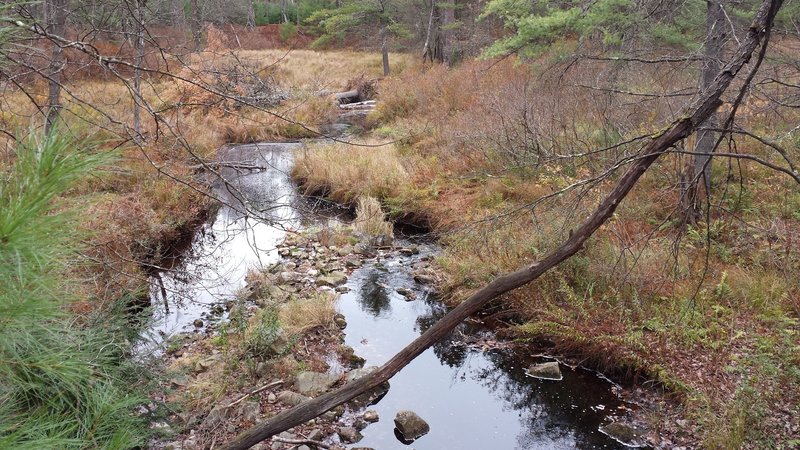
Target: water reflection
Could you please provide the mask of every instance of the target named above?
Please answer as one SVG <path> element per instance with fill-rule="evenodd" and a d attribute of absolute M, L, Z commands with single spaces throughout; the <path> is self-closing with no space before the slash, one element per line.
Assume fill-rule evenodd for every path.
<path fill-rule="evenodd" d="M 534 359 L 505 350 L 485 350 L 479 347 L 482 340 L 492 337 L 484 330 L 462 324 L 453 334 L 424 353 L 391 380 L 391 389 L 383 400 L 373 407 L 381 416 L 381 421 L 368 427 L 362 432 L 366 438 L 354 446 L 387 449 L 408 448 L 394 437 L 392 420 L 397 411 L 407 409 L 415 411 L 431 425 L 431 432 L 410 445 L 416 449 L 557 449 L 590 448 L 606 449 L 625 448 L 597 430 L 621 405 L 612 385 L 589 372 L 561 367 L 565 378 L 559 382 L 537 380 L 526 376 L 524 370 Z M 369 265 L 354 274 L 350 284 L 352 291 L 341 298 L 340 307 L 348 322 L 346 342 L 371 365 L 381 364 L 443 316 L 447 310 L 414 283 L 407 269 L 412 261 L 405 260 L 403 266 L 393 265 L 387 273 Z M 398 287 L 413 287 L 421 300 L 407 302 L 394 290 Z"/>

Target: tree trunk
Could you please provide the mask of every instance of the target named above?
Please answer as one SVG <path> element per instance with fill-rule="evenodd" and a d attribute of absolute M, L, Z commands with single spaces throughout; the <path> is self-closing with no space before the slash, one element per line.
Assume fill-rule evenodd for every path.
<path fill-rule="evenodd" d="M 708 130 L 699 130 L 696 143 L 693 151 L 695 155 L 688 177 L 684 177 L 684 191 L 682 195 L 684 203 L 683 209 L 689 222 L 695 222 L 701 213 L 701 205 L 703 197 L 708 198 L 711 192 L 711 157 L 717 142 L 718 136 L 716 132 Z M 722 8 L 722 0 L 707 0 L 706 35 L 701 71 L 700 90 L 702 91 L 710 86 L 721 67 L 721 63 L 728 36 L 724 12 Z M 707 128 L 717 128 L 718 124 L 717 114 L 712 114 L 702 125 Z"/>
<path fill-rule="evenodd" d="M 248 28 L 253 29 L 254 29 L 256 25 L 255 10 L 255 5 L 254 0 L 250 0 L 248 1 L 247 24 Z"/>
<path fill-rule="evenodd" d="M 184 29 L 185 21 L 184 9 L 182 0 L 172 0 L 171 2 L 172 14 L 171 12 L 172 18 L 173 26 L 180 29 Z"/>
<path fill-rule="evenodd" d="M 195 48 L 197 50 L 199 50 L 201 46 L 201 25 L 202 21 L 200 8 L 199 7 L 198 0 L 190 0 L 191 16 L 191 27 Z"/>
<path fill-rule="evenodd" d="M 430 57 L 431 62 L 433 62 L 433 55 L 430 44 L 431 42 L 431 35 L 433 27 L 435 11 L 436 11 L 436 0 L 431 0 L 431 5 L 429 18 L 427 28 L 426 36 L 423 48 L 422 58 L 423 62 Z"/>
<path fill-rule="evenodd" d="M 48 70 L 49 85 L 48 92 L 48 104 L 45 127 L 45 132 L 49 133 L 52 129 L 59 115 L 62 105 L 60 100 L 61 86 L 63 78 L 62 73 L 65 65 L 62 44 L 52 41 L 51 58 Z M 47 19 L 47 32 L 58 37 L 66 38 L 66 16 L 67 0 L 47 0 L 45 4 L 45 12 Z"/>
<path fill-rule="evenodd" d="M 135 16 L 137 33 L 136 34 L 136 56 L 134 64 L 134 84 L 133 126 L 136 136 L 137 143 L 141 140 L 140 112 L 142 99 L 141 86 L 141 70 L 144 60 L 144 52 L 145 48 L 144 41 L 145 28 L 144 9 L 144 2 L 147 0 L 136 0 L 134 5 L 136 17 Z"/>
<path fill-rule="evenodd" d="M 455 21 L 455 2 L 444 5 L 441 22 L 442 50 L 442 61 L 448 66 L 452 66 L 455 58 L 454 39 L 454 32 L 453 28 Z"/>
<path fill-rule="evenodd" d="M 595 210 L 570 236 L 567 240 L 541 260 L 517 271 L 498 277 L 447 314 L 377 370 L 336 390 L 297 405 L 240 434 L 228 443 L 222 446 L 220 450 L 235 450 L 246 449 L 271 436 L 303 423 L 376 387 L 390 378 L 427 349 L 452 331 L 460 322 L 481 309 L 492 300 L 512 290 L 531 282 L 580 251 L 588 239 L 608 220 L 612 217 L 617 207 L 633 188 L 641 177 L 658 158 L 692 133 L 722 105 L 720 97 L 743 67 L 750 61 L 751 55 L 768 33 L 782 0 L 764 0 L 747 35 L 733 58 L 715 78 L 713 82 L 687 110 L 681 117 L 646 144 L 629 168 Z M 758 68 L 759 60 L 754 70 Z"/>
<path fill-rule="evenodd" d="M 382 43 L 381 47 L 383 68 L 383 72 L 384 76 L 388 76 L 390 73 L 389 59 L 388 48 L 388 29 L 384 26 L 381 31 L 381 37 Z"/>

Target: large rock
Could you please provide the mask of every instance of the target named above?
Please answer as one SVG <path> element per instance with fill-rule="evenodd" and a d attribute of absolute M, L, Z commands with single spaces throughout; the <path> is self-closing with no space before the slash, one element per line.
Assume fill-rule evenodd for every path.
<path fill-rule="evenodd" d="M 343 442 L 350 443 L 354 443 L 360 441 L 363 437 L 359 431 L 354 427 L 340 427 L 337 431 L 337 433 Z"/>
<path fill-rule="evenodd" d="M 295 406 L 306 401 L 310 400 L 311 398 L 298 393 L 286 390 L 278 394 L 277 400 L 284 404 L 291 406 Z"/>
<path fill-rule="evenodd" d="M 250 401 L 245 401 L 240 408 L 240 412 L 242 419 L 246 422 L 255 423 L 259 421 L 261 417 L 261 410 L 260 406 L 258 402 Z"/>
<path fill-rule="evenodd" d="M 347 281 L 347 275 L 343 272 L 338 271 L 334 271 L 329 274 L 324 276 L 318 277 L 314 283 L 318 286 L 323 286 L 336 287 L 345 284 Z"/>
<path fill-rule="evenodd" d="M 426 434 L 430 431 L 430 428 L 427 422 L 426 422 L 414 412 L 405 410 L 407 411 L 399 411 L 394 420 L 395 426 L 406 442 L 413 441 Z"/>
<path fill-rule="evenodd" d="M 561 373 L 558 362 L 545 362 L 547 363 L 535 364 L 529 367 L 526 371 L 526 375 L 536 378 L 551 380 L 562 380 L 563 376 Z"/>
<path fill-rule="evenodd" d="M 297 375 L 294 386 L 299 393 L 308 396 L 315 396 L 326 391 L 335 384 L 340 379 L 339 375 L 327 373 L 312 372 L 302 372 Z"/>

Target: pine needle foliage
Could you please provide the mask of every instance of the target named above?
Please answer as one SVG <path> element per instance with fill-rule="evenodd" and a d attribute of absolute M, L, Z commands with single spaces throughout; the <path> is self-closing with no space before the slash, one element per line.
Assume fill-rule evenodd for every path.
<path fill-rule="evenodd" d="M 147 435 L 146 424 L 132 413 L 133 407 L 143 401 L 131 392 L 124 368 L 125 340 L 108 327 L 90 327 L 68 314 L 65 305 L 72 299 L 69 267 L 73 264 L 79 236 L 74 225 L 75 212 L 65 207 L 62 197 L 74 183 L 103 162 L 105 158 L 79 151 L 91 146 L 74 140 L 56 130 L 47 137 L 33 136 L 17 144 L 11 163 L 0 175 L 0 449 L 35 449 L 132 448 L 142 444 Z"/>

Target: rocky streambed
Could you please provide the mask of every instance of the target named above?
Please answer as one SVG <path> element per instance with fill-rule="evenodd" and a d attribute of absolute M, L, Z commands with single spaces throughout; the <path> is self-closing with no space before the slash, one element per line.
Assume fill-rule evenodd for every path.
<path fill-rule="evenodd" d="M 189 276 L 180 279 L 163 275 L 155 292 L 164 296 L 172 311 L 151 328 L 151 348 L 161 348 L 168 372 L 166 404 L 180 405 L 183 412 L 170 416 L 172 425 L 163 428 L 165 437 L 153 442 L 153 448 L 193 449 L 211 448 L 282 410 L 363 375 L 385 361 L 447 312 L 434 293 L 436 277 L 431 261 L 437 250 L 430 244 L 402 240 L 377 242 L 327 220 L 303 219 L 309 205 L 297 197 L 287 175 L 293 147 L 253 145 L 234 149 L 228 156 L 264 163 L 267 169 L 253 173 L 226 173 L 227 180 L 216 187 L 220 193 L 228 192 L 234 207 L 224 206 L 212 224 L 197 235 L 195 253 L 207 256 L 199 265 L 201 273 L 235 265 L 236 269 L 226 271 L 227 286 L 215 287 L 206 302 L 194 303 L 194 313 L 180 315 L 182 306 L 170 293 L 207 291 L 209 276 L 200 276 L 201 288 Z M 382 388 L 259 445 L 263 448 L 279 449 L 300 448 L 472 448 L 617 448 L 645 443 L 644 433 L 629 425 L 631 405 L 621 400 L 619 387 L 590 371 L 552 363 L 498 340 L 479 323 L 463 324 L 450 337 L 421 355 Z M 281 213 L 281 221 L 253 220 L 234 205 Z M 540 376 L 541 363 L 547 368 L 549 376 Z"/>

